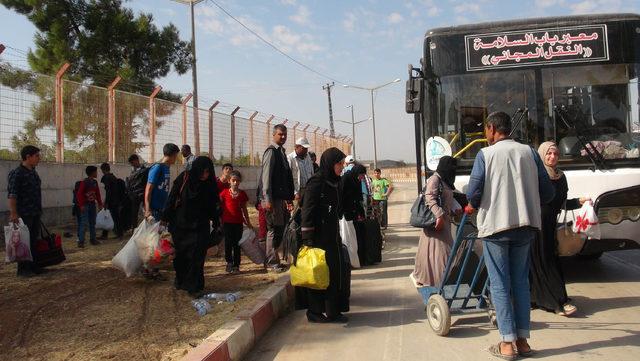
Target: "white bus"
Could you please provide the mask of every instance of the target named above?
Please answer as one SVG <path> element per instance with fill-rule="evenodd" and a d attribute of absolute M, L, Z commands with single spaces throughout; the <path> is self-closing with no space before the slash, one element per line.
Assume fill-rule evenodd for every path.
<path fill-rule="evenodd" d="M 486 143 L 483 134 L 484 118 L 493 111 L 503 111 L 513 115 L 513 138 L 537 148 L 542 141 L 553 140 L 559 145 L 561 156 L 559 167 L 565 171 L 569 187 L 569 198 L 587 196 L 593 199 L 600 221 L 601 235 L 600 239 L 589 239 L 572 253 L 588 257 L 599 257 L 604 251 L 640 248 L 640 106 L 639 102 L 640 50 L 640 14 L 608 14 L 599 15 L 533 19 L 486 23 L 434 29 L 425 34 L 423 56 L 418 67 L 409 66 L 406 111 L 415 115 L 416 146 L 418 183 L 422 187 L 422 170 L 432 150 L 427 148 L 427 141 L 434 136 L 444 138 L 459 161 L 459 173 L 456 183 L 458 189 L 465 190 L 475 155 Z"/>

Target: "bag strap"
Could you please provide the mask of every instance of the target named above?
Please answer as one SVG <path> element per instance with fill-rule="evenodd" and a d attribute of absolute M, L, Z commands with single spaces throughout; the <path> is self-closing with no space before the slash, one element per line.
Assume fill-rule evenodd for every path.
<path fill-rule="evenodd" d="M 183 191 L 186 184 L 187 184 L 189 177 L 189 173 L 187 172 L 185 172 L 183 178 L 183 182 L 180 188 L 178 196 L 176 198 L 175 208 L 178 208 L 180 205 L 181 200 Z"/>

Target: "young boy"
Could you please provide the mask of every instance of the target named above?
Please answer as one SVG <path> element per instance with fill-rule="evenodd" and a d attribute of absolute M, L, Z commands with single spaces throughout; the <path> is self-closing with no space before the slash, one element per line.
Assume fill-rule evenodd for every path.
<path fill-rule="evenodd" d="M 230 187 L 230 181 L 231 173 L 234 169 L 232 164 L 230 163 L 225 163 L 222 167 L 222 172 L 221 176 L 216 179 L 219 192 Z"/>
<path fill-rule="evenodd" d="M 96 238 L 96 229 L 95 227 L 97 214 L 96 201 L 100 210 L 104 207 L 101 198 L 100 191 L 97 180 L 97 167 L 93 166 L 87 166 L 85 172 L 87 177 L 80 183 L 76 197 L 81 217 L 78 230 L 78 248 L 84 248 L 85 240 L 85 231 L 87 226 L 89 227 L 90 239 L 90 243 L 93 245 L 98 245 L 99 243 Z"/>
<path fill-rule="evenodd" d="M 121 215 L 124 204 L 125 203 L 126 191 L 123 181 L 117 178 L 111 171 L 109 163 L 102 163 L 100 167 L 103 174 L 100 182 L 104 184 L 105 192 L 105 199 L 104 204 L 105 208 L 109 210 L 114 222 L 114 227 L 113 231 L 120 240 L 123 236 L 123 231 Z M 108 231 L 103 230 L 101 239 L 108 239 Z"/>
<path fill-rule="evenodd" d="M 180 150 L 178 146 L 172 143 L 164 144 L 163 151 L 163 157 L 161 162 L 155 164 L 150 168 L 146 185 L 144 199 L 145 218 L 153 217 L 156 221 L 160 220 L 162 212 L 166 204 L 169 193 L 169 187 L 171 178 L 170 173 L 170 166 L 175 164 Z M 145 268 L 143 270 L 143 276 L 148 279 L 163 281 L 167 279 L 161 274 L 157 268 L 152 270 Z"/>
<path fill-rule="evenodd" d="M 230 188 L 224 189 L 220 192 L 220 197 L 223 213 L 222 217 L 225 240 L 225 256 L 227 264 L 226 269 L 227 273 L 236 274 L 240 272 L 239 269 L 241 258 L 241 250 L 239 244 L 243 231 L 243 224 L 246 224 L 249 228 L 253 228 L 249 218 L 247 207 L 248 196 L 245 191 L 239 189 L 242 178 L 240 172 L 233 170 L 230 174 Z"/>
<path fill-rule="evenodd" d="M 378 206 L 381 213 L 381 229 L 387 229 L 388 223 L 388 200 L 389 196 L 393 191 L 394 187 L 388 179 L 381 176 L 381 171 L 379 168 L 374 170 L 374 179 L 372 183 L 373 200 Z"/>

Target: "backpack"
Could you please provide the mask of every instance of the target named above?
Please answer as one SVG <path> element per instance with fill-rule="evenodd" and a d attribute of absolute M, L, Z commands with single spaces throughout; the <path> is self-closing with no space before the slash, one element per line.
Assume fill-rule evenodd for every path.
<path fill-rule="evenodd" d="M 116 192 L 118 195 L 120 200 L 123 200 L 127 198 L 127 188 L 124 180 L 117 178 L 116 183 Z"/>
<path fill-rule="evenodd" d="M 143 167 L 136 170 L 129 176 L 128 181 L 128 186 L 126 192 L 130 195 L 138 197 L 144 197 L 147 181 L 148 183 L 148 177 L 151 167 Z"/>

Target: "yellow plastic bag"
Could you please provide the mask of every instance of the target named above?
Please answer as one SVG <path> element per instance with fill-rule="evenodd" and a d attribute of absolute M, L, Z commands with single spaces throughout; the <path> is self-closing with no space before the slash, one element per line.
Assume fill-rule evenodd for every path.
<path fill-rule="evenodd" d="M 328 288 L 329 284 L 329 269 L 325 257 L 325 250 L 303 246 L 299 251 L 296 264 L 290 267 L 290 272 L 291 284 L 294 286 L 320 290 L 324 290 Z"/>

